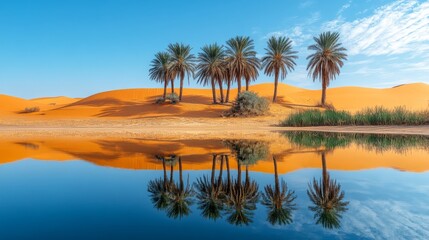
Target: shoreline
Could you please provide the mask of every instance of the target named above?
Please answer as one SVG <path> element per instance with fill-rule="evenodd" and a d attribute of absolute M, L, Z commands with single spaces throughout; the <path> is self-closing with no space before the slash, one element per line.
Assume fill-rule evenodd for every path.
<path fill-rule="evenodd" d="M 163 124 L 158 126 L 154 125 L 137 125 L 124 124 L 120 126 L 117 124 L 108 125 L 104 124 L 97 126 L 95 124 L 78 126 L 74 125 L 53 126 L 31 125 L 25 125 L 19 126 L 15 125 L 0 125 L 0 137 L 18 137 L 44 136 L 67 137 L 90 137 L 95 135 L 97 137 L 143 137 L 147 136 L 157 138 L 174 137 L 181 138 L 190 137 L 205 138 L 209 137 L 213 138 L 232 137 L 254 137 L 287 131 L 300 131 L 346 133 L 378 134 L 399 135 L 410 135 L 429 136 L 429 125 L 411 126 L 326 126 L 304 127 L 284 127 L 262 124 L 249 125 L 249 122 L 230 124 L 210 124 L 198 125 L 188 124 L 167 126 Z"/>

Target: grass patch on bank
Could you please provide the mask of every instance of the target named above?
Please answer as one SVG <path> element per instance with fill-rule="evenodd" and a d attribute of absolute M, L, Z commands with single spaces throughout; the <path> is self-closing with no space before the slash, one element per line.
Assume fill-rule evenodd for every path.
<path fill-rule="evenodd" d="M 328 110 L 323 111 L 321 110 L 310 110 L 302 111 L 289 115 L 286 119 L 281 122 L 281 126 L 299 127 L 310 126 L 331 126 L 354 125 L 421 125 L 429 123 L 429 111 L 412 111 L 408 110 L 404 107 L 397 107 L 392 110 L 382 107 L 376 107 L 374 108 L 369 108 L 358 112 L 354 114 L 346 111 Z"/>

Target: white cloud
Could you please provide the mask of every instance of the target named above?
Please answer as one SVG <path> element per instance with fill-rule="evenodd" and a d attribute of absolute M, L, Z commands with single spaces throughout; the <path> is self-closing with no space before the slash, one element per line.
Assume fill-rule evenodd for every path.
<path fill-rule="evenodd" d="M 344 44 L 348 49 L 348 54 L 353 55 L 361 54 L 368 55 L 377 55 L 398 54 L 407 52 L 416 53 L 429 49 L 429 0 L 422 3 L 415 1 L 400 0 L 377 9 L 372 16 L 367 17 L 348 22 L 344 21 L 341 16 L 336 19 L 325 24 L 324 28 L 328 30 L 340 31 Z M 348 5 L 344 5 L 342 9 Z"/>
<path fill-rule="evenodd" d="M 337 15 L 341 15 L 346 9 L 350 8 L 351 4 L 352 1 L 350 0 L 350 1 L 342 6 L 338 12 Z"/>
<path fill-rule="evenodd" d="M 299 46 L 301 45 L 308 40 L 310 40 L 313 36 L 311 32 L 312 28 L 313 25 L 320 20 L 320 13 L 318 12 L 313 12 L 309 17 L 300 24 L 293 27 L 278 31 L 272 32 L 269 33 L 264 36 L 264 40 L 272 36 L 282 36 L 289 37 L 292 41 L 294 46 Z"/>

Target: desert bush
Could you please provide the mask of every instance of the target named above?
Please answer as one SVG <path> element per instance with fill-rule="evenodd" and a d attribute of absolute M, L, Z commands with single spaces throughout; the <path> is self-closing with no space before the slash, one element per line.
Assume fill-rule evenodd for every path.
<path fill-rule="evenodd" d="M 403 107 L 397 107 L 392 110 L 387 109 L 383 107 L 376 107 L 374 108 L 368 108 L 358 112 L 353 115 L 345 111 L 327 110 L 323 111 L 319 110 L 310 110 L 302 111 L 289 115 L 286 119 L 281 122 L 281 126 L 291 126 L 295 127 L 310 126 L 326 126 L 349 125 L 420 125 L 429 123 L 429 111 L 410 111 Z"/>
<path fill-rule="evenodd" d="M 157 104 L 161 104 L 165 102 L 165 99 L 163 97 L 159 97 L 155 99 L 155 103 Z"/>
<path fill-rule="evenodd" d="M 24 113 L 28 113 L 39 112 L 40 110 L 40 108 L 36 106 L 37 107 L 27 107 L 21 112 Z"/>
<path fill-rule="evenodd" d="M 229 117 L 243 117 L 256 116 L 265 115 L 269 110 L 269 101 L 266 99 L 259 96 L 255 93 L 250 91 L 241 92 L 237 97 L 230 110 L 226 111 L 223 115 Z"/>
<path fill-rule="evenodd" d="M 175 93 L 171 93 L 166 96 L 166 100 L 169 100 L 171 104 L 175 104 L 179 102 L 179 96 Z"/>

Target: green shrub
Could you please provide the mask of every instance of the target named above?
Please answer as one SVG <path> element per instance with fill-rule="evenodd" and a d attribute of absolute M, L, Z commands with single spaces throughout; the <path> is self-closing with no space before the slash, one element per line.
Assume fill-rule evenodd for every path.
<path fill-rule="evenodd" d="M 223 116 L 233 117 L 237 117 L 242 116 L 240 117 L 256 116 L 265 115 L 269 110 L 269 101 L 266 99 L 258 96 L 255 92 L 247 91 L 240 93 L 237 97 L 230 110 L 226 111 Z"/>
<path fill-rule="evenodd" d="M 376 107 L 374 108 L 370 108 L 360 111 L 353 115 L 345 111 L 327 110 L 323 111 L 319 110 L 310 110 L 302 111 L 289 115 L 286 119 L 281 122 L 281 126 L 291 126 L 295 127 L 310 126 L 327 126 L 350 125 L 420 125 L 429 123 L 429 111 L 421 111 L 413 112 L 408 110 L 403 107 L 397 107 L 392 110 L 387 109 L 383 107 Z"/>

